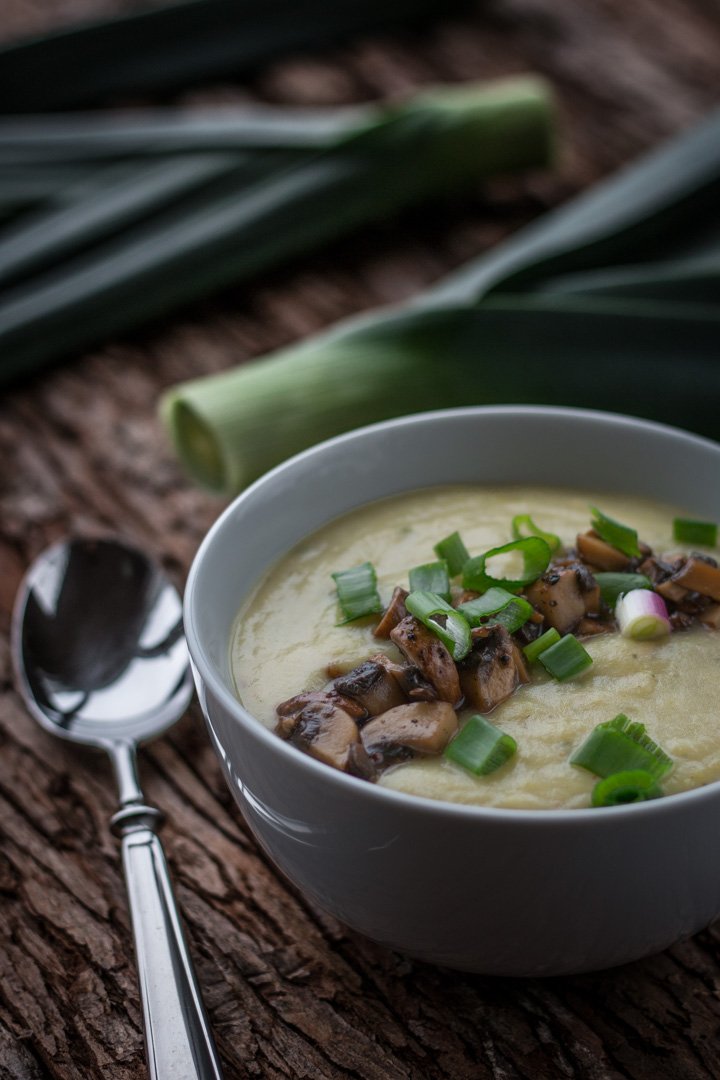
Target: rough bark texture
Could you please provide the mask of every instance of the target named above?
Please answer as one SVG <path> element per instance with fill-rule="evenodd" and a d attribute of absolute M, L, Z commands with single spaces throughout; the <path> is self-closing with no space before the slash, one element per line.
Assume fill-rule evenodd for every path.
<path fill-rule="evenodd" d="M 556 174 L 488 185 L 473 198 L 404 216 L 133 336 L 75 360 L 7 395 L 0 414 L 2 508 L 0 522 L 0 615 L 4 632 L 23 568 L 47 543 L 64 534 L 116 530 L 158 556 L 179 583 L 220 505 L 185 482 L 164 442 L 153 412 L 159 390 L 176 380 L 225 368 L 358 310 L 406 296 L 532 217 L 694 120 L 718 100 L 720 13 L 711 0 L 492 0 L 475 16 L 440 23 L 431 31 L 364 40 L 322 56 L 288 58 L 242 87 L 207 88 L 205 99 L 248 97 L 306 103 L 346 102 L 395 93 L 433 80 L 478 78 L 532 69 L 548 74 L 556 86 L 562 113 L 562 160 Z M 657 957 L 612 972 L 545 981 L 488 979 L 453 973 L 410 961 L 354 936 L 294 894 L 257 849 L 234 808 L 195 707 L 174 731 L 142 753 L 142 773 L 148 799 L 168 812 L 164 838 L 200 979 L 228 1076 L 336 1078 L 587 1078 L 591 1080 L 697 1080 L 719 1076 L 720 973 L 717 930 L 711 929 Z M 0 1079 L 134 1080 L 145 1075 L 141 1025 L 126 901 L 116 846 L 106 824 L 115 807 L 109 766 L 92 754 L 63 746 L 33 725 L 14 691 L 5 637 L 0 656 Z M 122 6 L 117 0 L 3 0 L 0 30 L 5 38 Z"/>

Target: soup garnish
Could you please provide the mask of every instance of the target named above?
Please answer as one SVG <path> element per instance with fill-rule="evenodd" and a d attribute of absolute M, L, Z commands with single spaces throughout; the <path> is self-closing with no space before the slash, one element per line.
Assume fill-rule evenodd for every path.
<path fill-rule="evenodd" d="M 677 517 L 673 519 L 673 533 L 674 539 L 681 543 L 696 544 L 712 547 L 717 546 L 718 534 L 718 524 Z"/>
<path fill-rule="evenodd" d="M 536 536 L 531 536 L 496 547 L 474 558 L 470 558 L 464 566 L 462 572 L 462 584 L 465 589 L 482 593 L 493 586 L 500 586 L 513 591 L 517 591 L 537 581 L 547 568 L 552 555 L 550 547 L 546 541 Z M 488 560 L 515 552 L 521 554 L 523 565 L 521 573 L 515 572 L 515 577 L 499 578 L 490 573 L 487 566 Z"/>
<path fill-rule="evenodd" d="M 311 756 L 367 780 L 377 780 L 386 771 L 415 758 L 440 758 L 479 778 L 501 769 L 523 754 L 523 744 L 486 718 L 524 685 L 548 679 L 562 683 L 582 678 L 594 662 L 585 645 L 600 634 L 644 642 L 695 626 L 720 630 L 720 570 L 715 560 L 699 552 L 656 555 L 633 528 L 591 506 L 592 528 L 578 534 L 573 546 L 564 546 L 557 535 L 540 527 L 531 514 L 514 514 L 510 529 L 514 539 L 471 557 L 458 530 L 433 545 L 437 560 L 409 568 L 409 590 L 397 584 L 383 610 L 371 562 L 333 573 L 343 624 L 379 616 L 373 630 L 379 649 L 346 669 L 327 663 L 328 684 L 295 695 L 278 705 L 276 731 Z M 673 760 L 647 735 L 644 726 L 621 715 L 598 726 L 581 746 L 558 746 L 563 759 L 599 776 L 591 805 L 619 805 L 662 795 L 658 781 L 672 768 Z M 708 525 L 676 518 L 676 523 Z"/>
<path fill-rule="evenodd" d="M 622 805 L 646 801 L 661 797 L 665 793 L 651 774 L 643 770 L 630 770 L 622 772 L 615 773 L 597 783 L 594 787 L 591 794 L 591 803 L 593 807 L 604 807 Z"/>
<path fill-rule="evenodd" d="M 528 662 L 532 664 L 539 660 L 541 653 L 561 640 L 560 633 L 553 627 L 550 628 L 533 641 L 524 646 L 522 651 Z"/>
<path fill-rule="evenodd" d="M 375 570 L 371 563 L 366 562 L 358 566 L 332 574 L 335 581 L 339 605 L 343 616 L 342 622 L 351 622 L 359 618 L 383 611 L 383 606 L 377 587 L 377 580 Z"/>
<path fill-rule="evenodd" d="M 622 713 L 610 721 L 597 725 L 580 747 L 570 756 L 570 763 L 583 768 L 600 777 L 606 778 L 616 773 L 640 769 L 650 774 L 657 782 L 672 768 L 672 760 L 647 734 L 644 724 L 632 721 Z"/>
<path fill-rule="evenodd" d="M 559 681 L 576 678 L 592 664 L 592 657 L 573 634 L 567 633 L 556 642 L 540 652 L 538 659 L 548 673 Z"/>
<path fill-rule="evenodd" d="M 447 563 L 449 574 L 454 577 L 460 574 L 464 566 L 470 557 L 458 531 L 456 531 L 434 546 L 434 550 L 439 559 L 443 560 Z"/>
<path fill-rule="evenodd" d="M 509 735 L 498 728 L 483 716 L 474 715 L 469 718 L 464 726 L 450 742 L 444 752 L 445 757 L 477 775 L 487 775 L 499 768 L 514 755 L 517 749 L 516 741 Z"/>
<path fill-rule="evenodd" d="M 529 514 L 521 514 L 512 518 L 511 528 L 514 539 L 518 540 L 530 536 L 534 536 L 539 537 L 547 543 L 553 553 L 562 546 L 560 537 L 552 533 L 546 532 L 538 527 Z"/>
<path fill-rule="evenodd" d="M 636 530 L 621 523 L 604 514 L 595 507 L 591 507 L 593 531 L 604 541 L 612 547 L 630 558 L 639 557 L 642 553 L 638 543 L 638 536 Z"/>
<path fill-rule="evenodd" d="M 653 640 L 668 635 L 672 629 L 666 605 L 661 596 L 645 588 L 632 590 L 618 597 L 615 608 L 615 616 L 622 636 L 636 640 Z"/>
<path fill-rule="evenodd" d="M 608 608 L 614 609 L 620 595 L 639 589 L 652 589 L 652 583 L 648 577 L 643 574 L 635 573 L 597 572 L 593 575 L 600 589 L 601 599 Z"/>

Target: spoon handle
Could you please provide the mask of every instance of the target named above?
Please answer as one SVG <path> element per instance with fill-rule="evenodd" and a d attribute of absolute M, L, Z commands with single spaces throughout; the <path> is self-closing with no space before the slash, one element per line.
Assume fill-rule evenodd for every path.
<path fill-rule="evenodd" d="M 122 855 L 131 913 L 144 1018 L 149 1073 L 151 1080 L 222 1080 L 221 1069 L 177 910 L 163 849 L 154 827 L 161 816 L 154 808 L 136 804 L 125 808 L 113 817 L 113 826 L 122 837 Z"/>

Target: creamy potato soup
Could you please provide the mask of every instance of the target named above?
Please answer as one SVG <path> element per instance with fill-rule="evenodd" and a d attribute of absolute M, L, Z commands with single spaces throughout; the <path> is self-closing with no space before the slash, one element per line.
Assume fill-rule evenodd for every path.
<path fill-rule="evenodd" d="M 673 537 L 673 520 L 679 510 L 641 499 L 543 489 L 450 487 L 415 492 L 366 506 L 327 525 L 292 550 L 265 577 L 239 613 L 231 645 L 232 670 L 239 700 L 263 725 L 276 729 L 278 705 L 297 695 L 327 690 L 329 680 L 382 653 L 396 666 L 407 660 L 393 639 L 373 636 L 379 614 L 338 626 L 338 602 L 332 573 L 368 562 L 376 569 L 379 595 L 386 606 L 396 586 L 407 590 L 409 569 L 435 560 L 434 545 L 457 529 L 472 556 L 512 541 L 510 523 L 515 515 L 528 515 L 544 530 L 559 535 L 570 560 L 575 556 L 576 537 L 592 528 L 590 506 L 635 529 L 639 540 L 659 559 L 697 551 L 711 557 L 717 550 L 680 543 Z M 648 735 L 672 758 L 673 766 L 661 780 L 663 794 L 671 794 L 720 779 L 720 635 L 711 620 L 674 614 L 672 631 L 654 641 L 622 636 L 615 622 L 608 632 L 596 633 L 584 617 L 574 631 L 593 663 L 574 678 L 559 682 L 539 663 L 525 664 L 529 678 L 485 714 L 488 720 L 517 743 L 516 753 L 489 775 L 476 775 L 439 752 L 390 760 L 374 779 L 382 786 L 415 795 L 461 803 L 522 809 L 587 808 L 599 776 L 568 762 L 596 726 L 622 714 L 645 725 Z M 445 707 L 453 725 L 481 711 L 467 702 L 454 715 Z M 492 567 L 495 575 L 517 576 L 509 555 L 504 567 L 498 558 Z M 705 596 L 699 607 L 716 612 L 717 601 Z M 453 602 L 458 603 L 459 578 L 453 586 Z M 525 591 L 537 608 L 539 594 Z M 686 587 L 671 595 L 692 596 Z M 536 616 L 539 632 L 549 625 Z M 355 721 L 361 730 L 368 713 Z M 522 653 L 522 638 L 513 648 Z"/>

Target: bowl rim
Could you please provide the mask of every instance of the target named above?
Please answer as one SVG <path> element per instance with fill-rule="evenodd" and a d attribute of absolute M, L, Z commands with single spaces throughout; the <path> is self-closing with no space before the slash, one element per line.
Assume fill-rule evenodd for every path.
<path fill-rule="evenodd" d="M 561 406 L 504 405 L 472 406 L 428 411 L 397 417 L 351 430 L 316 444 L 292 456 L 262 475 L 233 499 L 209 529 L 196 552 L 188 575 L 183 602 L 183 613 L 186 641 L 193 662 L 202 680 L 230 715 L 270 750 L 307 773 L 308 783 L 321 782 L 358 798 L 398 805 L 410 812 L 476 820 L 489 820 L 496 824 L 542 826 L 551 822 L 568 827 L 589 828 L 583 822 L 617 820 L 649 814 L 660 816 L 690 804 L 720 797 L 720 780 L 642 803 L 605 807 L 538 809 L 487 806 L 454 802 L 409 794 L 372 783 L 332 768 L 299 751 L 257 720 L 228 689 L 202 645 L 194 614 L 200 569 L 208 557 L 217 536 L 228 527 L 238 505 L 252 498 L 255 492 L 284 473 L 357 438 L 382 430 L 419 425 L 435 419 L 467 418 L 491 414 L 516 417 L 526 415 L 596 420 L 616 427 L 643 429 L 696 445 L 720 456 L 720 443 L 674 426 L 620 413 Z"/>

